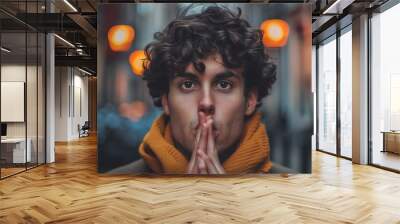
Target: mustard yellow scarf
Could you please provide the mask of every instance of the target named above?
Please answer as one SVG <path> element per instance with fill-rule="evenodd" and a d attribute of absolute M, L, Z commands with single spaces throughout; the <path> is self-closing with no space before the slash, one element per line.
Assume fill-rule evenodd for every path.
<path fill-rule="evenodd" d="M 268 172 L 272 165 L 271 161 L 269 159 L 269 141 L 264 124 L 261 121 L 261 117 L 260 113 L 256 113 L 249 119 L 245 125 L 244 134 L 241 139 L 238 147 L 232 154 L 232 155 L 223 162 L 223 168 L 227 174 L 236 174 L 254 172 Z M 182 153 L 174 147 L 170 126 L 166 121 L 168 117 L 164 114 L 157 118 L 154 122 L 148 133 L 145 136 L 139 148 L 139 153 L 153 172 L 161 174 L 161 173 L 170 174 L 185 174 L 188 165 L 188 161 Z"/>

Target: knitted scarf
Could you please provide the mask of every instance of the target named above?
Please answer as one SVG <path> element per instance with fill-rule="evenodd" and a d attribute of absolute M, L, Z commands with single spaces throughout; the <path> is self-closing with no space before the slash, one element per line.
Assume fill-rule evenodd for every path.
<path fill-rule="evenodd" d="M 238 147 L 222 164 L 224 169 L 227 174 L 236 174 L 254 172 L 268 172 L 272 165 L 271 161 L 269 159 L 269 140 L 266 131 L 265 126 L 261 121 L 261 117 L 260 113 L 256 113 L 246 122 L 243 134 Z M 139 148 L 139 152 L 143 159 L 153 172 L 161 174 L 161 173 L 170 174 L 185 174 L 189 162 L 181 152 L 175 148 L 169 123 L 166 122 L 167 118 L 165 114 L 163 114 L 153 122 L 152 126 L 149 131 L 145 136 Z"/>

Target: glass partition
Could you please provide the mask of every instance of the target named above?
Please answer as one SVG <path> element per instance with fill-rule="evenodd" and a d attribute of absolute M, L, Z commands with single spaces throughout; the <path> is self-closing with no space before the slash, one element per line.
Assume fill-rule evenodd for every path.
<path fill-rule="evenodd" d="M 45 82 L 45 68 L 46 62 L 45 64 L 46 56 L 45 47 L 46 41 L 44 33 L 38 33 L 38 63 L 37 67 L 38 71 L 37 78 L 37 103 L 38 101 L 37 110 L 37 132 L 38 130 L 37 137 L 37 161 L 39 165 L 45 163 L 45 157 L 46 159 L 45 150 L 45 95 L 46 91 L 45 90 L 46 87 Z"/>
<path fill-rule="evenodd" d="M 43 13 L 43 9 L 44 1 L 23 1 L 15 2 L 7 1 L 0 1 L 0 7 L 6 7 L 15 11 L 15 18 L 12 14 L 6 14 L 0 11 L 0 37 L 1 55 L 0 60 L 1 102 L 0 109 L 1 131 L 2 137 L 0 147 L 0 177 L 1 179 L 37 166 L 37 165 L 45 163 L 45 60 L 46 56 L 45 49 L 45 35 L 35 28 L 21 21 L 26 12 L 31 13 Z"/>
<path fill-rule="evenodd" d="M 28 61 L 27 62 L 27 97 L 26 101 L 27 107 L 26 106 L 27 114 L 27 150 L 30 151 L 30 157 L 27 164 L 27 168 L 33 167 L 37 165 L 37 161 L 38 153 L 37 154 L 38 146 L 37 136 L 38 128 L 38 113 L 37 109 L 38 104 L 37 100 L 38 96 L 37 79 L 38 81 L 38 65 L 37 67 L 38 59 L 38 51 L 37 46 L 38 36 L 36 32 L 28 32 L 27 35 L 27 50 L 28 54 L 27 57 Z"/>
<path fill-rule="evenodd" d="M 2 168 L 1 173 L 3 178 L 25 170 L 26 168 L 26 162 L 30 162 L 31 151 L 27 150 L 27 143 L 26 136 L 27 132 L 26 117 L 26 96 L 27 84 L 26 86 L 27 70 L 26 62 L 27 60 L 26 35 L 25 31 L 21 32 L 2 32 L 1 37 L 2 54 L 1 59 L 1 119 L 4 131 L 2 134 L 1 147 Z"/>

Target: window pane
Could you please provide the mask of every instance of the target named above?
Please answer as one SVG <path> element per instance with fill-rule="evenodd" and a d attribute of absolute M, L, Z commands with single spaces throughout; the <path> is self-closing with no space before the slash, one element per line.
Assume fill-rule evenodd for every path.
<path fill-rule="evenodd" d="M 392 8 L 380 14 L 374 15 L 372 19 L 372 75 L 371 79 L 372 97 L 371 101 L 372 139 L 372 163 L 398 170 L 400 170 L 400 113 L 399 109 L 400 83 L 400 66 L 398 52 L 400 52 L 400 33 L 399 29 L 393 29 L 398 26 L 400 19 L 400 3 Z"/>
<path fill-rule="evenodd" d="M 340 107 L 341 135 L 341 155 L 351 158 L 352 156 L 352 35 L 351 30 L 342 35 L 340 38 L 340 66 L 341 70 L 340 75 Z"/>
<path fill-rule="evenodd" d="M 333 40 L 327 43 L 320 46 L 318 50 L 318 66 L 319 64 L 318 73 L 318 117 L 319 121 L 318 146 L 320 150 L 322 150 L 333 153 L 336 153 L 336 41 L 334 37 Z"/>

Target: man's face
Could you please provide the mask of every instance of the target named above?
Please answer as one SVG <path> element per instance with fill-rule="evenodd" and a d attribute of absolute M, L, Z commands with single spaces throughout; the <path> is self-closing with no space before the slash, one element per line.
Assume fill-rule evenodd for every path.
<path fill-rule="evenodd" d="M 254 112 L 257 99 L 254 91 L 250 91 L 247 98 L 245 97 L 244 78 L 242 75 L 242 69 L 229 69 L 224 66 L 220 54 L 215 54 L 201 61 L 205 66 L 204 72 L 200 73 L 194 68 L 193 64 L 189 64 L 186 68 L 184 74 L 177 74 L 175 78 L 170 81 L 168 96 L 163 95 L 162 100 L 163 108 L 166 114 L 170 116 L 170 123 L 174 141 L 187 150 L 191 152 L 193 151 L 196 133 L 199 126 L 199 112 L 201 111 L 213 118 L 214 123 L 213 127 L 215 135 L 215 141 L 218 152 L 222 152 L 238 141 L 242 135 L 245 115 L 249 115 Z"/>

